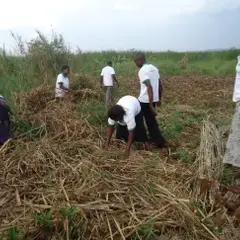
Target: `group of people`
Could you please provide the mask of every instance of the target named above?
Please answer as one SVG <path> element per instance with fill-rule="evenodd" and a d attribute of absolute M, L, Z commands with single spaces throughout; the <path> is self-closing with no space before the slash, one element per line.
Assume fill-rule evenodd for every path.
<path fill-rule="evenodd" d="M 156 118 L 156 107 L 161 104 L 163 89 L 163 85 L 160 76 L 159 70 L 153 65 L 147 62 L 144 54 L 141 53 L 136 55 L 135 62 L 139 69 L 138 76 L 140 83 L 139 95 L 138 99 L 132 96 L 124 96 L 113 106 L 113 83 L 119 84 L 118 83 L 111 61 L 108 62 L 106 67 L 102 69 L 100 81 L 100 86 L 105 88 L 105 104 L 108 110 L 108 127 L 106 145 L 107 149 L 109 145 L 116 126 L 116 138 L 127 142 L 125 153 L 126 157 L 129 156 L 131 147 L 134 141 L 143 143 L 146 150 L 150 150 L 150 143 L 160 148 L 164 148 L 167 147 L 167 143 L 160 130 Z M 240 57 L 239 55 L 236 70 L 236 77 L 233 98 L 233 100 L 236 104 L 236 110 L 233 118 L 231 131 L 228 140 L 225 155 L 223 160 L 225 164 L 229 164 L 235 168 L 240 179 L 240 91 Z M 0 146 L 10 139 L 10 119 L 9 117 L 10 109 L 4 97 L 0 94 Z M 69 76 L 70 68 L 67 64 L 62 67 L 62 71 L 57 77 L 55 94 L 57 102 L 65 98 L 66 93 L 70 92 L 68 74 Z M 145 128 L 144 119 L 146 123 L 147 129 Z M 148 129 L 149 134 L 146 133 Z"/>
<path fill-rule="evenodd" d="M 127 145 L 125 155 L 129 156 L 131 147 L 133 142 L 140 142 L 144 144 L 146 150 L 150 150 L 150 143 L 157 147 L 162 148 L 167 147 L 167 143 L 160 130 L 156 118 L 156 107 L 161 104 L 163 86 L 160 76 L 159 70 L 153 65 L 147 62 L 144 54 L 141 53 L 136 55 L 135 62 L 139 70 L 138 74 L 140 82 L 140 93 L 138 99 L 132 96 L 124 96 L 113 106 L 113 91 L 114 81 L 118 86 L 118 83 L 114 69 L 111 61 L 108 61 L 107 66 L 102 69 L 100 80 L 100 87 L 105 89 L 105 105 L 108 110 L 108 126 L 106 147 L 108 147 L 116 125 L 116 139 L 127 141 Z M 63 100 L 67 92 L 70 92 L 68 75 L 70 71 L 70 67 L 67 65 L 62 66 L 62 72 L 58 75 L 56 83 L 56 90 L 55 92 L 57 100 Z M 145 119 L 150 138 L 149 138 L 145 126 L 144 121 Z"/>
<path fill-rule="evenodd" d="M 131 147 L 133 142 L 140 142 L 144 144 L 146 150 L 150 150 L 150 143 L 157 147 L 162 148 L 167 147 L 167 143 L 162 134 L 159 128 L 156 117 L 156 107 L 160 105 L 161 103 L 163 87 L 159 71 L 155 66 L 147 62 L 145 55 L 141 53 L 135 57 L 135 63 L 139 69 L 138 76 L 140 83 L 140 91 L 138 99 L 132 96 L 124 96 L 113 106 L 111 106 L 113 102 L 112 90 L 114 81 L 118 84 L 112 64 L 110 61 L 101 73 L 101 84 L 103 83 L 106 90 L 105 105 L 109 108 L 108 113 L 108 126 L 106 148 L 108 147 L 116 125 L 116 138 L 120 140 L 124 140 L 127 144 L 125 152 L 126 157 L 129 156 Z M 148 135 L 145 127 L 144 120 L 145 120 L 149 134 Z"/>

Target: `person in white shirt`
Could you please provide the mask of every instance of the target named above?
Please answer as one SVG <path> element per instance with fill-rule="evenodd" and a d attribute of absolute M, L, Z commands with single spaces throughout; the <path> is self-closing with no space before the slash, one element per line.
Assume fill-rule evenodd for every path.
<path fill-rule="evenodd" d="M 227 142 L 226 151 L 223 159 L 223 163 L 226 164 L 230 164 L 233 168 L 233 175 L 235 178 L 237 185 L 240 185 L 240 56 L 238 56 L 238 62 L 236 66 L 236 76 L 234 89 L 233 96 L 233 102 L 237 103 L 236 104 L 236 107 L 235 112 L 233 117 L 231 131 Z"/>
<path fill-rule="evenodd" d="M 167 147 L 167 144 L 159 128 L 156 118 L 156 109 L 155 111 L 156 106 L 161 104 L 163 86 L 162 88 L 162 82 L 160 78 L 159 70 L 153 65 L 147 62 L 144 54 L 140 53 L 136 56 L 135 60 L 136 66 L 140 68 L 138 75 L 140 82 L 140 94 L 138 100 L 140 101 L 141 107 L 148 129 L 151 139 L 156 146 L 162 148 Z"/>
<path fill-rule="evenodd" d="M 61 100 L 65 98 L 66 94 L 66 93 L 70 92 L 69 85 L 69 81 L 68 76 L 70 71 L 70 67 L 67 65 L 63 65 L 62 68 L 62 73 L 60 73 L 57 77 L 56 83 L 55 96 L 57 100 Z"/>
<path fill-rule="evenodd" d="M 143 116 L 141 112 L 141 107 L 139 101 L 135 97 L 131 96 L 124 96 L 118 101 L 116 105 L 110 108 L 108 112 L 108 127 L 106 147 L 107 148 L 109 147 L 110 141 L 114 131 L 114 127 L 117 123 L 116 139 L 123 140 L 127 142 L 127 147 L 125 152 L 125 156 L 128 157 L 130 153 L 130 151 L 133 141 L 140 142 L 144 143 L 146 150 L 150 150 L 148 142 L 148 138 L 144 124 Z"/>
<path fill-rule="evenodd" d="M 102 88 L 103 84 L 104 85 L 106 93 L 105 98 L 105 106 L 108 108 L 112 105 L 113 101 L 113 92 L 112 94 L 113 88 L 113 82 L 115 81 L 117 84 L 118 86 L 118 81 L 117 81 L 114 69 L 112 66 L 112 62 L 110 61 L 108 61 L 107 66 L 103 68 L 101 72 L 100 87 Z"/>

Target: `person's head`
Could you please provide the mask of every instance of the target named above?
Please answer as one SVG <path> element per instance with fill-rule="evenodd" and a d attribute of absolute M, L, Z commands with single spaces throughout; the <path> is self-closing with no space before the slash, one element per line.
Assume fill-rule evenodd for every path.
<path fill-rule="evenodd" d="M 108 112 L 108 117 L 115 121 L 119 121 L 123 120 L 124 114 L 125 116 L 125 111 L 122 106 L 118 105 L 115 105 L 109 109 Z"/>
<path fill-rule="evenodd" d="M 62 68 L 62 72 L 66 77 L 68 75 L 70 71 L 70 67 L 67 65 L 63 65 Z"/>
<path fill-rule="evenodd" d="M 112 68 L 112 61 L 108 61 L 107 64 L 107 66 L 111 66 Z"/>
<path fill-rule="evenodd" d="M 142 53 L 138 53 L 135 57 L 135 63 L 137 66 L 137 67 L 141 68 L 145 63 L 146 62 L 146 58 L 144 54 Z"/>

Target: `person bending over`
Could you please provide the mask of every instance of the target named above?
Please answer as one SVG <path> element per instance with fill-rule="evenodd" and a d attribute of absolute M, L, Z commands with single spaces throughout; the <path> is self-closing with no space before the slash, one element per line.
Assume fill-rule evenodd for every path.
<path fill-rule="evenodd" d="M 10 139 L 10 116 L 11 112 L 10 108 L 5 99 L 1 94 L 0 97 L 0 146 L 2 145 Z"/>
<path fill-rule="evenodd" d="M 132 144 L 134 141 L 144 143 L 146 150 L 150 150 L 148 139 L 146 131 L 144 124 L 143 116 L 141 112 L 141 107 L 139 101 L 135 97 L 131 96 L 123 96 L 117 103 L 117 104 L 112 107 L 108 110 L 108 126 L 107 137 L 106 148 L 108 148 L 110 143 L 111 138 L 114 132 L 114 126 L 117 125 L 116 134 L 116 138 L 120 140 L 124 140 L 127 144 L 126 148 L 125 153 L 126 158 L 129 157 Z"/>

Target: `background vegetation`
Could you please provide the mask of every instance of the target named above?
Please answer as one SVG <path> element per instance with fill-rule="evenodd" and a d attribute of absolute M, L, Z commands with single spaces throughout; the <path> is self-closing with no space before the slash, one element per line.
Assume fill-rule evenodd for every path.
<path fill-rule="evenodd" d="M 118 76 L 127 77 L 136 77 L 137 70 L 133 61 L 133 58 L 137 50 L 133 49 L 125 52 L 108 51 L 96 52 L 83 52 L 79 49 L 77 53 L 72 52 L 65 42 L 62 36 L 53 32 L 52 39 L 47 39 L 42 33 L 38 32 L 38 36 L 29 42 L 23 42 L 20 36 L 11 34 L 16 41 L 16 47 L 14 51 L 9 52 L 4 49 L 0 49 L 0 93 L 11 100 L 11 92 L 18 91 L 27 91 L 43 82 L 47 82 L 54 85 L 56 76 L 59 72 L 61 65 L 67 63 L 71 65 L 73 73 L 77 72 L 86 75 L 99 76 L 101 69 L 108 60 L 112 60 Z M 162 77 L 185 74 L 196 74 L 218 76 L 231 76 L 235 72 L 236 58 L 240 52 L 238 48 L 224 51 L 202 52 L 191 52 L 187 53 L 167 51 L 169 52 L 146 52 L 149 61 L 153 63 L 160 68 Z M 179 62 L 185 55 L 188 57 L 188 65 L 186 69 L 182 69 Z"/>

